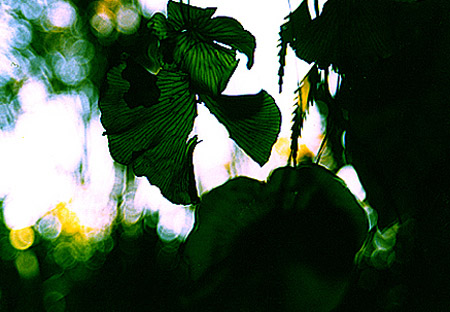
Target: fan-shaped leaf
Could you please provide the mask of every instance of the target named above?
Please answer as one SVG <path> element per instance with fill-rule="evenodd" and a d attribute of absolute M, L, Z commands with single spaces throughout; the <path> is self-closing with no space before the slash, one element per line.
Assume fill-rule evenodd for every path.
<path fill-rule="evenodd" d="M 153 34 L 157 36 L 159 40 L 162 40 L 167 39 L 170 29 L 165 16 L 161 13 L 157 12 L 151 18 L 147 26 L 152 30 Z"/>
<path fill-rule="evenodd" d="M 248 58 L 247 67 L 249 69 L 253 66 L 254 58 L 254 53 L 256 46 L 256 42 L 254 36 L 250 32 L 246 31 L 238 21 L 232 18 L 226 17 L 217 17 L 212 19 L 210 23 L 206 24 L 203 30 L 203 34 L 206 38 L 226 44 L 235 49 L 245 54 Z"/>
<path fill-rule="evenodd" d="M 110 152 L 114 160 L 122 164 L 131 166 L 137 176 L 146 176 L 151 183 L 159 187 L 163 195 L 173 202 L 179 204 L 186 204 L 191 203 L 197 199 L 192 168 L 192 152 L 196 142 L 196 137 L 187 142 L 188 136 L 192 129 L 196 111 L 194 94 L 190 93 L 187 75 L 180 72 L 170 72 L 162 69 L 156 77 L 142 69 L 132 72 L 133 66 L 123 63 L 109 71 L 107 78 L 108 88 L 99 104 L 102 114 L 101 120 L 108 136 Z M 140 99 L 137 95 L 151 95 L 148 91 L 156 87 L 161 91 L 158 99 L 146 98 Z M 147 82 L 154 82 L 148 85 L 136 82 L 141 80 Z M 137 96 L 127 93 L 132 90 L 136 92 Z M 127 103 L 127 101 L 138 101 L 135 103 Z"/>
<path fill-rule="evenodd" d="M 174 27 L 175 31 L 182 31 L 200 26 L 203 26 L 209 21 L 216 10 L 216 8 L 201 8 L 194 6 L 184 4 L 179 2 L 169 1 L 168 4 L 168 20 L 173 27 Z"/>
<path fill-rule="evenodd" d="M 220 94 L 225 88 L 237 65 L 236 49 L 247 55 L 248 59 L 247 65 L 249 69 L 253 64 L 253 58 L 255 47 L 255 38 L 234 19 L 227 17 L 221 17 L 211 18 L 216 9 L 211 8 L 203 9 L 170 1 L 168 7 L 168 22 L 174 30 L 173 36 L 176 42 L 174 50 L 174 60 L 185 72 L 189 73 L 193 86 L 203 93 L 215 95 Z"/>
<path fill-rule="evenodd" d="M 382 0 L 367 1 L 335 0 L 326 3 L 320 16 L 312 20 L 308 8 L 307 0 L 303 2 L 289 17 L 289 21 L 283 26 L 280 34 L 284 40 L 288 41 L 294 49 L 298 57 L 310 63 L 315 62 L 320 68 L 327 68 L 331 63 L 339 68 L 351 69 L 357 66 L 365 66 L 381 58 L 385 58 L 391 54 L 391 33 L 389 27 L 390 22 L 387 18 L 386 10 L 390 10 L 389 2 Z"/>
<path fill-rule="evenodd" d="M 189 73 L 192 81 L 192 85 L 199 93 L 209 93 L 215 95 L 220 94 L 226 87 L 228 81 L 236 68 L 238 63 L 235 57 L 235 51 L 218 46 L 215 46 L 201 42 L 196 42 L 195 39 L 190 38 L 185 35 L 180 35 L 176 46 L 174 58 L 181 66 L 182 70 Z"/>
<path fill-rule="evenodd" d="M 227 129 L 231 138 L 255 161 L 261 166 L 265 164 L 270 156 L 272 147 L 276 140 L 280 131 L 281 117 L 280 112 L 273 99 L 266 91 L 262 91 L 257 94 L 253 95 L 227 96 L 221 95 L 214 98 L 206 95 L 201 95 L 201 98 L 210 110 Z"/>

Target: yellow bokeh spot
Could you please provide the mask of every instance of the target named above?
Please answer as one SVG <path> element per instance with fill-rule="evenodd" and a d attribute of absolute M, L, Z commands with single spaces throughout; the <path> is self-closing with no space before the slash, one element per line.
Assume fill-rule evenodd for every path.
<path fill-rule="evenodd" d="M 291 142 L 290 138 L 282 137 L 277 140 L 277 141 L 274 146 L 274 149 L 275 153 L 286 159 L 288 158 L 291 152 L 291 147 L 290 149 Z M 298 148 L 296 160 L 297 164 L 303 160 L 308 159 L 313 159 L 315 155 L 306 144 L 300 144 Z M 320 142 L 320 140 L 318 137 L 318 142 Z"/>
<path fill-rule="evenodd" d="M 308 107 L 308 99 L 311 87 L 310 81 L 309 80 L 309 76 L 308 76 L 304 78 L 299 87 L 296 100 L 297 100 L 298 104 L 301 109 L 302 112 L 306 112 Z"/>
<path fill-rule="evenodd" d="M 279 137 L 274 146 L 274 149 L 276 153 L 277 154 L 284 157 L 284 158 L 288 158 L 290 153 L 290 139 L 285 137 Z"/>
<path fill-rule="evenodd" d="M 56 206 L 55 211 L 55 213 L 61 223 L 63 233 L 67 235 L 72 235 L 79 232 L 80 230 L 80 221 L 78 217 L 75 212 L 69 210 L 66 203 L 60 203 Z"/>
<path fill-rule="evenodd" d="M 64 220 L 67 222 L 63 223 L 63 230 L 66 234 L 71 235 L 72 235 L 79 232 L 80 230 L 80 222 L 78 217 L 74 212 L 70 212 L 68 219 Z"/>
<path fill-rule="evenodd" d="M 68 217 L 70 212 L 71 211 L 67 208 L 67 204 L 65 203 L 60 203 L 55 207 L 54 212 L 62 224 Z"/>
<path fill-rule="evenodd" d="M 306 158 L 313 159 L 315 155 L 307 146 L 306 144 L 301 144 L 299 147 L 297 158 L 297 162 L 299 162 L 304 159 Z"/>
<path fill-rule="evenodd" d="M 10 241 L 12 246 L 18 250 L 25 250 L 32 246 L 34 242 L 35 236 L 34 231 L 31 227 L 27 227 L 27 228 L 12 230 L 10 232 Z"/>

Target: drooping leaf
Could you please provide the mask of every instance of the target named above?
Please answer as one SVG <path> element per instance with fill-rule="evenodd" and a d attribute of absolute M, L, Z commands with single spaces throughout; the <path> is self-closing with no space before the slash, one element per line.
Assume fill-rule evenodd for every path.
<path fill-rule="evenodd" d="M 296 102 L 294 106 L 293 119 L 291 130 L 291 144 L 290 148 L 291 152 L 289 158 L 289 162 L 292 161 L 294 166 L 296 166 L 298 147 L 298 140 L 301 136 L 301 131 L 303 127 L 303 123 L 306 117 L 307 112 L 309 107 L 309 103 L 308 98 L 309 97 L 311 84 L 308 76 L 305 76 L 300 85 L 296 91 L 297 95 L 296 98 Z"/>
<path fill-rule="evenodd" d="M 215 12 L 215 8 L 208 8 L 204 9 L 180 3 L 169 1 L 167 21 L 174 31 L 170 34 L 175 39 L 174 62 L 179 65 L 183 71 L 189 73 L 193 85 L 199 92 L 214 95 L 220 94 L 225 88 L 231 75 L 237 66 L 236 53 L 237 49 L 248 57 L 247 67 L 251 68 L 253 64 L 253 58 L 255 47 L 255 38 L 234 19 L 227 17 L 211 17 Z"/>
<path fill-rule="evenodd" d="M 280 112 L 273 98 L 265 91 L 260 91 L 258 94 L 252 95 L 228 96 L 222 95 L 215 97 L 211 97 L 207 95 L 201 95 L 200 97 L 209 109 L 227 129 L 231 138 L 255 161 L 262 166 L 267 162 L 270 156 L 272 147 L 276 140 L 280 131 L 281 117 Z"/>
<path fill-rule="evenodd" d="M 278 53 L 279 61 L 279 68 L 278 73 L 279 79 L 278 83 L 279 87 L 279 93 L 283 92 L 282 91 L 283 80 L 284 74 L 284 68 L 286 63 L 287 45 L 287 41 L 282 37 L 281 36 L 281 31 L 280 34 L 280 41 L 279 45 L 280 49 Z"/>
<path fill-rule="evenodd" d="M 135 174 L 139 176 L 146 176 L 151 183 L 159 187 L 163 195 L 176 204 L 188 204 L 197 200 L 192 164 L 192 152 L 196 142 L 196 138 L 188 140 L 188 136 L 192 129 L 196 111 L 194 94 L 190 90 L 187 75 L 179 72 L 160 71 L 153 85 L 138 84 L 136 80 L 142 79 L 148 82 L 155 80 L 152 74 L 136 69 L 138 75 L 134 75 L 127 63 L 123 62 L 108 73 L 107 77 L 108 89 L 99 104 L 102 114 L 101 120 L 108 136 L 109 146 L 111 155 L 115 161 L 132 167 Z M 157 99 L 149 97 L 142 99 L 137 95 L 148 96 L 150 88 L 155 88 L 155 83 L 161 94 Z M 129 90 L 132 90 L 138 94 L 126 96 Z M 137 101 L 137 103 L 127 103 L 127 101 Z"/>
<path fill-rule="evenodd" d="M 254 53 L 256 46 L 256 42 L 254 36 L 250 32 L 246 31 L 238 21 L 229 17 L 217 17 L 212 19 L 210 23 L 206 24 L 204 30 L 205 30 L 204 37 L 214 40 L 227 45 L 245 54 L 248 58 L 247 67 L 249 69 L 253 66 L 254 60 Z"/>

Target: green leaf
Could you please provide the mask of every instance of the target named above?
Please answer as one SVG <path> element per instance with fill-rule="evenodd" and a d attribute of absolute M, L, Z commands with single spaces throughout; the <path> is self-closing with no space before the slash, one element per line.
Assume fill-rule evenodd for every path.
<path fill-rule="evenodd" d="M 153 34 L 157 36 L 159 40 L 162 40 L 167 39 L 170 29 L 166 18 L 164 14 L 157 12 L 151 17 L 149 22 L 147 25 L 148 28 L 151 29 Z"/>
<path fill-rule="evenodd" d="M 186 74 L 179 72 L 160 71 L 154 83 L 160 92 L 159 98 L 154 99 L 143 97 L 149 101 L 145 103 L 139 95 L 148 95 L 149 90 L 155 87 L 155 85 L 137 84 L 138 80 L 151 81 L 156 77 L 149 73 L 145 75 L 142 70 L 135 70 L 138 75 L 125 71 L 134 67 L 125 62 L 110 70 L 107 76 L 108 89 L 99 104 L 102 114 L 101 120 L 108 136 L 110 152 L 114 160 L 122 164 L 131 166 L 137 176 L 146 176 L 151 184 L 158 186 L 165 197 L 177 204 L 189 204 L 197 200 L 192 164 L 192 155 L 197 139 L 193 138 L 188 141 L 188 137 L 193 127 L 196 110 L 194 94 L 190 93 L 188 80 Z M 126 97 L 127 92 L 131 89 L 130 84 L 136 94 Z"/>
<path fill-rule="evenodd" d="M 211 18 L 216 9 L 211 8 L 204 9 L 170 1 L 168 7 L 168 22 L 175 31 L 172 35 L 175 39 L 176 43 L 174 50 L 174 60 L 185 72 L 189 73 L 193 86 L 201 93 L 216 95 L 221 93 L 225 88 L 238 63 L 236 59 L 236 49 L 248 56 L 247 68 L 251 68 L 253 64 L 253 57 L 256 44 L 253 36 L 241 26 L 239 22 L 229 17 L 219 17 Z"/>
<path fill-rule="evenodd" d="M 175 31 L 183 31 L 189 28 L 193 28 L 197 26 L 202 26 L 209 21 L 215 12 L 217 8 L 202 8 L 172 1 L 168 1 L 168 20 L 170 24 L 174 27 Z"/>
<path fill-rule="evenodd" d="M 279 110 L 274 100 L 266 91 L 262 90 L 258 94 L 252 95 L 229 96 L 223 95 L 212 97 L 205 95 L 201 95 L 200 97 L 209 109 L 227 129 L 231 138 L 255 161 L 262 166 L 267 162 L 270 156 L 272 147 L 276 140 L 280 131 L 281 115 Z"/>
<path fill-rule="evenodd" d="M 133 60 L 129 58 L 126 68 L 122 71 L 122 76 L 126 81 L 131 82 L 130 86 L 128 90 L 124 95 L 124 99 L 126 103 L 130 108 L 134 108 L 140 106 L 148 107 L 153 104 L 157 102 L 160 95 L 160 91 L 157 85 L 157 76 L 151 74 L 142 66 Z"/>
<path fill-rule="evenodd" d="M 211 20 L 211 22 L 205 25 L 204 31 L 203 35 L 211 40 L 214 40 L 227 45 L 245 54 L 248 58 L 247 67 L 249 69 L 253 66 L 254 60 L 254 53 L 256 46 L 256 41 L 254 37 L 250 32 L 246 31 L 238 21 L 229 17 L 216 17 Z"/>
<path fill-rule="evenodd" d="M 186 35 L 180 35 L 175 49 L 174 60 L 181 65 L 182 70 L 190 74 L 192 85 L 198 93 L 206 93 L 214 95 L 220 94 L 225 88 L 238 63 L 236 59 L 234 51 L 218 46 L 215 47 L 212 45 L 196 41 Z"/>

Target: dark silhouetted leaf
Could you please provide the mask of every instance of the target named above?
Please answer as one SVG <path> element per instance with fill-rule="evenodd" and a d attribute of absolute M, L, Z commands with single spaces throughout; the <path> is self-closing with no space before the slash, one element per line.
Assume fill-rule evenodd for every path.
<path fill-rule="evenodd" d="M 346 69 L 373 64 L 376 60 L 387 57 L 391 54 L 392 46 L 389 28 L 390 22 L 387 18 L 386 10 L 392 9 L 388 1 L 381 0 L 365 1 L 341 0 L 334 0 L 326 3 L 320 16 L 312 20 L 308 8 L 307 0 L 303 2 L 289 17 L 289 21 L 282 26 L 280 34 L 283 42 L 288 42 L 294 49 L 298 57 L 310 63 L 315 62 L 320 68 L 327 68 L 331 63 L 340 69 Z"/>
<path fill-rule="evenodd" d="M 309 107 L 309 103 L 311 84 L 308 75 L 301 81 L 300 85 L 296 91 L 297 94 L 296 98 L 296 102 L 294 106 L 293 119 L 291 130 L 291 144 L 290 148 L 291 152 L 289 158 L 289 162 L 292 162 L 295 167 L 297 160 L 298 144 L 298 140 L 301 136 L 301 131 L 303 127 L 303 123 L 306 117 Z"/>
<path fill-rule="evenodd" d="M 212 97 L 205 95 L 201 95 L 201 98 L 209 109 L 227 129 L 231 138 L 255 161 L 262 166 L 267 162 L 270 156 L 272 147 L 276 140 L 280 131 L 281 117 L 280 112 L 273 99 L 266 91 L 262 91 L 255 95 L 228 96 L 222 95 L 216 97 Z"/>
<path fill-rule="evenodd" d="M 131 71 L 134 65 L 126 72 L 127 64 L 123 63 L 109 71 L 107 76 L 108 88 L 99 105 L 102 112 L 101 120 L 108 136 L 110 152 L 115 161 L 132 167 L 137 176 L 146 176 L 151 183 L 159 187 L 163 195 L 173 202 L 179 204 L 188 204 L 196 201 L 197 197 L 192 167 L 192 152 L 196 142 L 196 137 L 188 141 L 188 136 L 192 129 L 196 111 L 194 95 L 189 88 L 187 75 L 180 72 L 171 72 L 163 70 L 156 76 L 156 84 L 161 94 L 157 101 L 150 99 L 148 103 L 132 95 L 125 97 L 130 88 L 130 82 L 134 82 L 133 89 L 138 94 L 146 95 L 148 91 L 140 89 L 149 88 L 144 84 L 134 84 L 138 76 L 134 76 Z M 144 81 L 153 81 L 152 74 L 136 69 L 139 74 Z M 137 100 L 141 105 L 134 103 L 127 103 L 126 100 Z M 128 77 L 131 81 L 124 80 L 124 76 Z"/>
<path fill-rule="evenodd" d="M 269 207 L 265 205 L 264 199 L 259 196 L 265 193 L 265 186 L 263 182 L 246 177 L 238 177 L 210 191 L 201 198 L 201 204 L 198 209 L 196 215 L 196 226 L 194 230 L 190 235 L 186 246 L 185 253 L 186 259 L 190 267 L 190 276 L 193 280 L 197 280 L 212 264 L 218 262 L 227 256 L 234 241 L 245 228 L 256 221 L 268 212 Z"/>
<path fill-rule="evenodd" d="M 284 74 L 284 68 L 286 64 L 287 44 L 287 40 L 281 37 L 281 31 L 280 34 L 280 41 L 279 45 L 280 49 L 278 53 L 279 61 L 279 68 L 278 72 L 279 80 L 278 85 L 279 83 L 279 93 L 283 92 L 282 91 L 283 80 Z"/>

